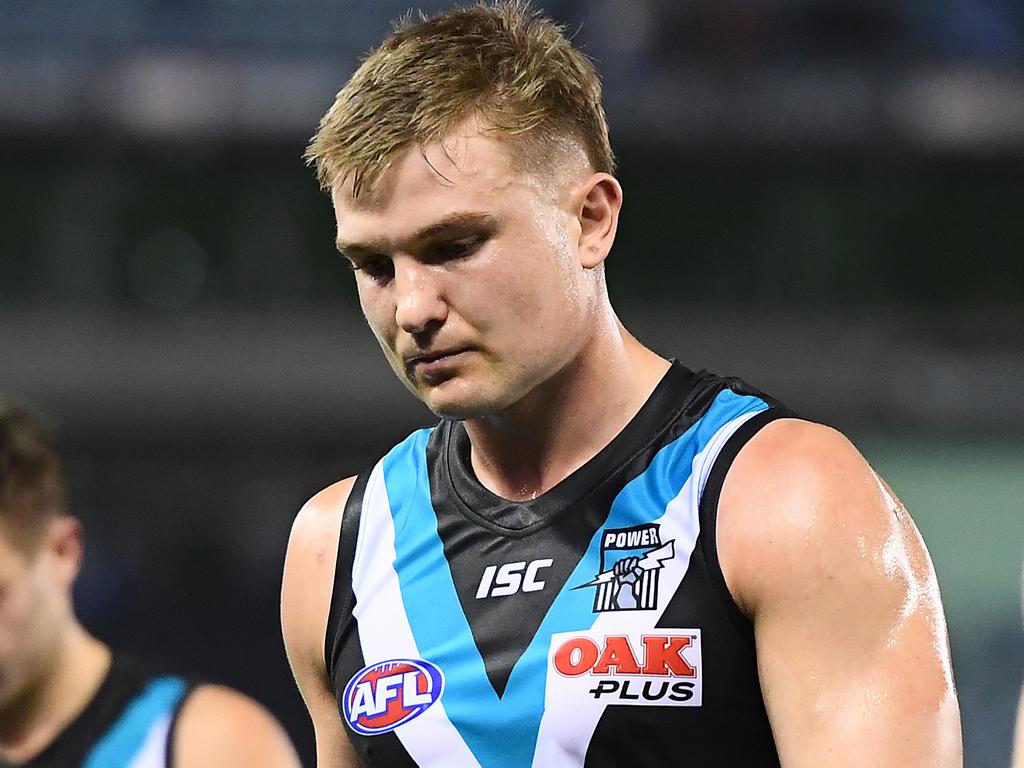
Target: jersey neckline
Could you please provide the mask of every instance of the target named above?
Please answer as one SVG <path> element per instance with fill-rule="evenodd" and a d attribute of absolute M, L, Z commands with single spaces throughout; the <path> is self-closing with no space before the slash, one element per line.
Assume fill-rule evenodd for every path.
<path fill-rule="evenodd" d="M 82 753 L 84 746 L 90 743 L 109 726 L 120 712 L 118 707 L 113 713 L 101 712 L 107 704 L 120 697 L 120 692 L 132 685 L 138 673 L 133 663 L 113 654 L 106 673 L 93 695 L 78 713 L 41 751 L 24 763 L 14 764 L 13 768 L 33 768 L 37 766 L 62 764 L 66 759 Z"/>
<path fill-rule="evenodd" d="M 462 421 L 447 420 L 441 423 L 442 436 L 439 459 L 444 461 L 444 476 L 457 505 L 466 517 L 490 530 L 514 537 L 525 536 L 550 524 L 568 509 L 594 492 L 604 482 L 613 476 L 618 468 L 629 461 L 659 436 L 662 432 L 689 403 L 689 393 L 700 376 L 672 358 L 668 369 L 639 410 L 620 432 L 593 457 L 546 492 L 532 500 L 518 501 L 506 499 L 492 492 L 479 481 L 471 465 L 471 443 Z"/>

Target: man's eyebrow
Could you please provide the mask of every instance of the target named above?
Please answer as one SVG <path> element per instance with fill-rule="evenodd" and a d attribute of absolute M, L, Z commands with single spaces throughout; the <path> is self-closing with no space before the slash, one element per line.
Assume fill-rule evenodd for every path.
<path fill-rule="evenodd" d="M 443 218 L 439 221 L 425 227 L 415 233 L 409 240 L 414 243 L 430 240 L 442 235 L 447 235 L 482 229 L 492 230 L 497 228 L 497 219 L 491 214 L 480 212 L 459 212 Z"/>
<path fill-rule="evenodd" d="M 341 236 L 338 236 L 335 242 L 336 248 L 340 254 L 347 257 L 351 257 L 359 255 L 366 255 L 379 252 L 385 248 L 376 248 L 369 244 L 361 244 L 344 240 Z"/>
<path fill-rule="evenodd" d="M 431 240 L 444 235 L 458 234 L 474 230 L 486 229 L 492 231 L 497 228 L 497 219 L 491 214 L 480 212 L 458 212 L 445 217 L 415 232 L 407 239 L 406 244 L 413 244 Z M 346 255 L 361 255 L 375 253 L 388 253 L 394 246 L 387 241 L 379 241 L 372 243 L 362 243 L 347 241 L 340 234 L 336 239 L 336 246 L 339 252 Z"/>

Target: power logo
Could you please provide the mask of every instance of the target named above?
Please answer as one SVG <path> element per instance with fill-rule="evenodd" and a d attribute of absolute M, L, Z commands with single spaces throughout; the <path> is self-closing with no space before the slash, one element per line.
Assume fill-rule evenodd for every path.
<path fill-rule="evenodd" d="M 600 570 L 593 579 L 572 588 L 579 589 L 593 587 L 595 591 L 594 612 L 608 612 L 638 610 L 655 610 L 658 604 L 659 575 L 665 564 L 675 557 L 675 540 L 661 542 L 659 524 L 645 524 L 628 528 L 606 529 L 601 532 L 600 561 Z"/>
<path fill-rule="evenodd" d="M 701 705 L 701 653 L 699 628 L 648 633 L 603 635 L 595 632 L 563 633 L 553 636 L 549 660 L 555 675 L 549 675 L 549 691 L 555 688 L 566 692 L 571 688 L 578 695 L 583 694 L 594 700 L 617 704 L 696 706 Z"/>
<path fill-rule="evenodd" d="M 442 696 L 444 688 L 444 676 L 439 667 L 425 660 L 394 659 L 367 666 L 354 675 L 345 688 L 343 699 L 343 714 L 350 727 L 357 733 L 370 736 L 389 732 L 422 714 Z"/>

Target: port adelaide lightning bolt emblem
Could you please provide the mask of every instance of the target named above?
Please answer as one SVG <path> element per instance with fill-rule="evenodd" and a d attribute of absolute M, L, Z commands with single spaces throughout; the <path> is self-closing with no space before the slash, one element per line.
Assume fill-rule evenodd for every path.
<path fill-rule="evenodd" d="M 595 588 L 594 612 L 633 610 L 652 610 L 657 608 L 659 574 L 666 561 L 674 557 L 674 540 L 662 543 L 657 523 L 625 528 L 604 530 L 601 535 L 600 560 L 600 572 L 591 580 L 573 589 Z"/>

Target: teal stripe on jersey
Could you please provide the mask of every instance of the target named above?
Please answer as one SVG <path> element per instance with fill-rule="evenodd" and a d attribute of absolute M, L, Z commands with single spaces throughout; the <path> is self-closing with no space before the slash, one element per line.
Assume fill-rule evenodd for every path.
<path fill-rule="evenodd" d="M 431 505 L 425 453 L 430 430 L 419 430 L 396 447 L 384 458 L 384 478 L 394 520 L 396 567 L 404 606 L 417 646 L 425 659 L 438 665 L 447 677 L 443 703 L 449 718 L 483 768 L 528 768 L 532 764 L 544 703 L 547 656 L 552 634 L 590 628 L 595 620 L 592 591 L 572 588 L 591 579 L 599 569 L 601 531 L 596 532 L 586 552 L 552 604 L 529 646 L 514 668 L 500 700 L 491 686 L 456 591 Z M 693 458 L 706 448 L 720 428 L 741 415 L 763 411 L 768 407 L 761 399 L 722 391 L 701 419 L 676 440 L 660 449 L 644 472 L 627 484 L 615 499 L 604 527 L 621 528 L 659 520 L 691 475 Z"/>
<path fill-rule="evenodd" d="M 129 705 L 116 723 L 91 751 L 81 768 L 119 768 L 129 765 L 143 746 L 152 726 L 163 716 L 169 717 L 187 690 L 187 684 L 179 678 L 164 677 L 153 679 L 139 695 Z"/>
<path fill-rule="evenodd" d="M 767 410 L 769 406 L 757 396 L 739 395 L 727 389 L 720 392 L 702 417 L 675 441 L 661 450 L 645 471 L 626 486 L 613 503 L 611 515 L 605 527 L 614 528 L 626 527 L 656 521 L 645 512 L 656 507 L 663 511 L 666 504 L 677 495 L 690 475 L 694 457 L 707 447 L 721 428 L 738 417 Z M 597 536 L 590 549 L 596 546 Z"/>

